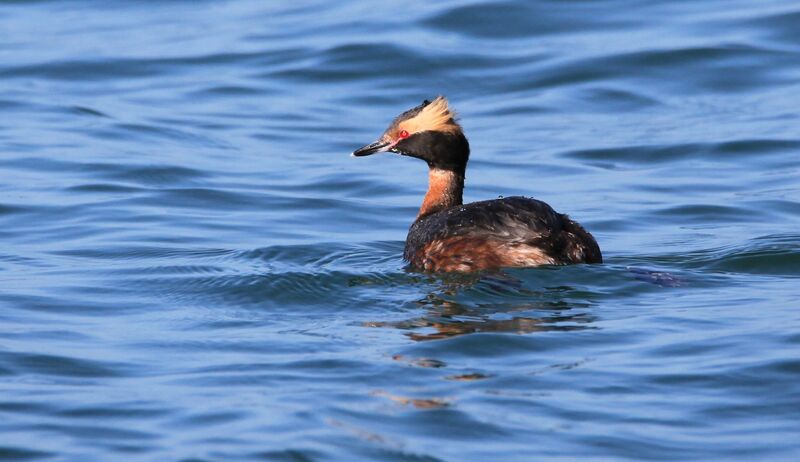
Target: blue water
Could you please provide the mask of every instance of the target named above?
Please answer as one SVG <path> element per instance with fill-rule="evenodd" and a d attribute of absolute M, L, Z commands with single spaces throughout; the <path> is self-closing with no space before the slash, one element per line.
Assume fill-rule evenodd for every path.
<path fill-rule="evenodd" d="M 321 2 L 98 2 L 0 1 L 0 461 L 268 461 L 799 460 L 800 433 L 800 4 L 784 1 L 689 1 Z M 450 97 L 473 148 L 464 199 L 471 201 L 519 194 L 537 197 L 584 224 L 600 242 L 604 265 L 518 269 L 487 275 L 430 275 L 407 271 L 401 257 L 404 238 L 427 186 L 424 163 L 391 155 L 352 159 L 350 151 L 375 139 L 396 114 L 440 93 Z"/>

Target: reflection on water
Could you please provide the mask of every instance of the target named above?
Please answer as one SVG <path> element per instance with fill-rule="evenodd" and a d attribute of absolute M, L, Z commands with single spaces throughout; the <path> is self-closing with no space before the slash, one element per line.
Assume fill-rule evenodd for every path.
<path fill-rule="evenodd" d="M 558 297 L 574 289 L 567 287 L 558 287 L 537 291 L 525 289 L 522 281 L 504 273 L 488 275 L 445 275 L 446 281 L 442 290 L 428 295 L 416 303 L 426 311 L 423 315 L 400 321 L 375 321 L 363 323 L 367 327 L 390 327 L 407 331 L 407 337 L 416 341 L 434 340 L 481 332 L 502 332 L 524 334 L 546 331 L 569 331 L 590 329 L 595 317 L 586 311 L 570 312 L 575 308 L 587 308 L 587 303 L 573 305 Z M 469 288 L 485 293 L 502 296 L 499 300 L 491 303 L 473 303 L 456 301 Z M 514 303 L 508 303 L 508 296 L 513 296 Z"/>
<path fill-rule="evenodd" d="M 372 393 L 375 396 L 380 396 L 385 397 L 392 401 L 405 406 L 412 406 L 418 409 L 439 409 L 447 407 L 452 404 L 452 398 L 416 398 L 394 395 L 382 390 L 378 390 Z"/>
<path fill-rule="evenodd" d="M 445 378 L 446 380 L 463 381 L 470 381 L 481 380 L 486 379 L 491 377 L 491 375 L 475 372 L 473 373 L 462 374 L 447 376 Z"/>

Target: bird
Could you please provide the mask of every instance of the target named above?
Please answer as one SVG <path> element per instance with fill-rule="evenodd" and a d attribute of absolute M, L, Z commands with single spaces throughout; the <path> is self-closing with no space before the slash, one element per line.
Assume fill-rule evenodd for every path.
<path fill-rule="evenodd" d="M 355 150 L 352 155 L 358 157 L 387 152 L 424 160 L 428 166 L 428 188 L 418 213 L 408 231 L 403 256 L 412 269 L 427 272 L 454 272 L 465 273 L 514 267 L 602 263 L 602 254 L 594 237 L 579 224 L 542 201 L 522 196 L 514 196 L 463 204 L 465 173 L 470 153 L 469 143 L 446 97 L 438 96 L 402 113 L 393 120 L 378 140 Z"/>

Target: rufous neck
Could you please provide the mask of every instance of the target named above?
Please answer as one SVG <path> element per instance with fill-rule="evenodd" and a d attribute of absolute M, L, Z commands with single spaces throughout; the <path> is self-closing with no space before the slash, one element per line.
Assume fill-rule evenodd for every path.
<path fill-rule="evenodd" d="M 430 168 L 429 173 L 429 186 L 421 207 L 417 216 L 417 219 L 444 209 L 462 204 L 462 196 L 464 184 L 464 175 L 453 171 L 434 168 Z"/>

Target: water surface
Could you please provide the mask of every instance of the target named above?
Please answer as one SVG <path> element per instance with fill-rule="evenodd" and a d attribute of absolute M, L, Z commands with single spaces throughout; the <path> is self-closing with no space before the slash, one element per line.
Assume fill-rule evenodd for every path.
<path fill-rule="evenodd" d="M 800 87 L 800 6 L 780 1 L 633 2 L 622 0 L 547 2 L 294 2 L 75 2 L 0 2 L 0 460 L 284 461 L 795 460 L 800 450 L 800 305 L 800 120 L 797 104 Z M 440 93 L 448 95 L 473 146 L 465 199 L 469 201 L 520 194 L 538 197 L 583 223 L 598 239 L 607 261 L 602 265 L 509 270 L 498 274 L 432 275 L 408 272 L 401 258 L 404 236 L 425 191 L 425 166 L 416 160 L 388 155 L 353 160 L 348 152 L 374 139 L 396 114 Z"/>

